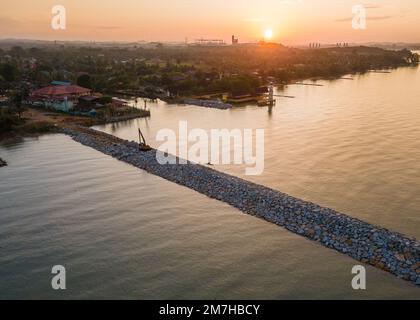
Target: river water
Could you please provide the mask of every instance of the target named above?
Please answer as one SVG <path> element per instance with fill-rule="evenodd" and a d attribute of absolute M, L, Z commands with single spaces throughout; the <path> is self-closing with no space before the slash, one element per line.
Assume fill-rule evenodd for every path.
<path fill-rule="evenodd" d="M 0 169 L 0 298 L 65 298 L 196 299 L 234 299 L 397 298 L 420 299 L 420 289 L 375 268 L 367 267 L 367 290 L 362 292 L 351 289 L 351 269 L 357 262 L 266 222 L 244 214 L 225 204 L 141 171 L 79 144 L 62 135 L 48 135 L 0 146 L 0 155 L 10 166 Z M 236 107 L 231 110 L 216 110 L 190 106 L 171 106 L 163 102 L 149 103 L 151 119 L 140 119 L 102 126 L 96 128 L 123 138 L 137 140 L 137 126 L 141 127 L 151 145 L 157 148 L 156 133 L 163 128 L 178 129 L 179 120 L 187 120 L 189 128 L 263 128 L 265 132 L 265 172 L 259 176 L 244 176 L 244 166 L 215 166 L 215 168 L 328 207 L 411 236 L 420 237 L 420 70 L 416 68 L 401 68 L 388 74 L 369 73 L 350 80 L 317 81 L 324 86 L 291 85 L 277 92 L 294 98 L 278 98 L 277 105 L 271 109 L 254 106 Z M 50 287 L 52 265 L 65 265 L 67 272 L 67 290 L 59 293 Z"/>

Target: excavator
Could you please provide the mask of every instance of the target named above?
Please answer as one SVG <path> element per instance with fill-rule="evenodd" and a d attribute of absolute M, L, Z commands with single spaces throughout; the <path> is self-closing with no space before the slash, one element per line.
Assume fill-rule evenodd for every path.
<path fill-rule="evenodd" d="M 143 134 L 140 128 L 138 128 L 139 136 L 139 150 L 142 152 L 147 152 L 152 150 L 152 148 L 148 145 L 147 144 Z"/>

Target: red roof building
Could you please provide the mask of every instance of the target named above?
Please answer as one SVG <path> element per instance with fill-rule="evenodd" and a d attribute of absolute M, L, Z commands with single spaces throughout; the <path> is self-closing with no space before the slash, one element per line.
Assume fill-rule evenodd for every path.
<path fill-rule="evenodd" d="M 32 92 L 33 97 L 34 96 L 41 96 L 51 98 L 55 98 L 74 97 L 78 97 L 86 95 L 90 95 L 92 90 L 78 86 L 74 85 L 69 85 L 71 86 L 50 86 L 39 89 Z"/>
<path fill-rule="evenodd" d="M 78 100 L 80 97 L 87 96 L 91 95 L 92 91 L 93 90 L 74 85 L 67 86 L 50 86 L 46 87 L 36 90 L 32 91 L 31 95 L 27 100 L 27 102 L 35 106 L 43 106 L 44 108 L 53 109 L 58 111 L 69 112 L 78 104 Z"/>

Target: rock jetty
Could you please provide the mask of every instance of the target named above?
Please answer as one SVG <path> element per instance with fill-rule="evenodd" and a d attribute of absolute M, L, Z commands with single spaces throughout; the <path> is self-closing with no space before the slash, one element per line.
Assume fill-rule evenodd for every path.
<path fill-rule="evenodd" d="M 237 177 L 222 173 L 204 166 L 190 163 L 183 165 L 160 165 L 156 159 L 156 149 L 146 153 L 139 152 L 139 145 L 95 130 L 79 127 L 63 128 L 63 133 L 70 136 L 76 141 L 148 172 L 196 191 L 209 197 L 225 202 L 247 214 L 261 218 L 285 228 L 294 233 L 316 242 L 328 248 L 335 250 L 363 263 L 374 266 L 420 286 L 420 243 L 414 239 L 378 226 L 373 225 L 318 205 L 295 198 L 264 186 L 255 184 Z"/>
<path fill-rule="evenodd" d="M 226 103 L 223 102 L 219 100 L 212 100 L 192 99 L 186 99 L 182 102 L 184 102 L 184 104 L 188 104 L 198 106 L 209 108 L 225 110 L 230 109 L 234 106 L 233 105 Z"/>

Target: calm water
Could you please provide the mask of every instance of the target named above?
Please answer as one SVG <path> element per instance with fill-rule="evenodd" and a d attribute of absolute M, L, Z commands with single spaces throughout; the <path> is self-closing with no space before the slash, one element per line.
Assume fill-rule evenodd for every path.
<path fill-rule="evenodd" d="M 141 171 L 79 144 L 62 135 L 48 135 L 0 147 L 0 156 L 11 164 L 0 171 L 0 298 L 134 298 L 138 299 L 181 298 L 289 299 L 294 298 L 420 298 L 420 289 L 374 268 L 368 268 L 368 291 L 355 293 L 350 287 L 351 269 L 355 261 L 258 219 L 246 215 L 224 204 Z M 416 69 L 400 69 L 390 74 L 370 74 L 350 80 L 323 82 L 323 87 L 289 86 L 283 94 L 294 95 L 297 99 L 280 99 L 270 114 L 267 109 L 250 106 L 227 111 L 214 110 L 188 106 L 169 106 L 160 102 L 151 106 L 152 118 L 104 126 L 100 129 L 124 138 L 135 139 L 137 126 L 141 125 L 151 145 L 157 146 L 154 137 L 159 128 L 177 128 L 179 120 L 188 120 L 190 128 L 264 128 L 266 132 L 266 170 L 262 176 L 247 178 L 302 198 L 322 204 L 374 223 L 420 238 L 420 200 L 418 196 L 420 189 L 420 72 Z M 57 264 L 65 265 L 68 273 L 67 291 L 58 293 L 50 289 L 51 267 Z M 215 167 L 237 175 L 243 175 L 242 167 Z"/>
<path fill-rule="evenodd" d="M 265 172 L 260 176 L 245 176 L 243 166 L 220 166 L 216 168 L 313 202 L 333 208 L 372 223 L 381 225 L 406 234 L 420 238 L 420 68 L 401 68 L 389 74 L 370 74 L 354 77 L 354 80 L 318 81 L 324 87 L 291 85 L 278 93 L 297 97 L 293 99 L 278 98 L 277 104 L 270 113 L 267 108 L 251 106 L 229 110 L 216 110 L 191 106 L 171 106 L 161 102 L 149 105 L 153 116 L 147 120 L 141 119 L 98 127 L 98 129 L 131 140 L 138 140 L 137 126 L 142 128 L 149 143 L 155 147 L 159 147 L 159 142 L 155 142 L 156 132 L 162 128 L 171 128 L 177 132 L 179 120 L 187 120 L 189 129 L 202 128 L 208 130 L 215 128 L 265 128 Z"/>

